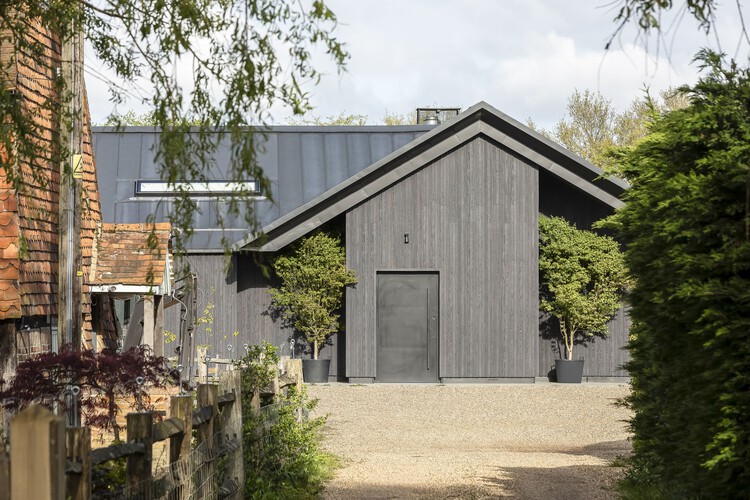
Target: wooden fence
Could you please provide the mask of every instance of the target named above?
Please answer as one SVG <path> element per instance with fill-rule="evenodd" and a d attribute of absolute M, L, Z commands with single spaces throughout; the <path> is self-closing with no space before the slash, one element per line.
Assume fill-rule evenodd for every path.
<path fill-rule="evenodd" d="M 92 497 L 92 467 L 123 457 L 127 459 L 125 485 L 110 498 L 167 499 L 244 499 L 244 478 L 242 442 L 241 371 L 227 371 L 221 375 L 218 384 L 200 384 L 197 388 L 195 409 L 192 394 L 172 396 L 170 400 L 170 418 L 155 423 L 153 412 L 128 413 L 127 418 L 127 441 L 121 444 L 91 450 L 91 428 L 65 428 L 65 419 L 38 405 L 28 407 L 12 419 L 10 425 L 10 454 L 0 448 L 0 500 L 56 500 L 60 499 L 87 500 Z M 262 392 L 277 395 L 286 385 L 301 385 L 301 362 L 285 359 L 271 386 Z M 158 441 L 168 441 L 169 465 L 154 471 L 152 446 Z M 250 398 L 253 411 L 260 411 L 261 390 L 243 397 Z"/>

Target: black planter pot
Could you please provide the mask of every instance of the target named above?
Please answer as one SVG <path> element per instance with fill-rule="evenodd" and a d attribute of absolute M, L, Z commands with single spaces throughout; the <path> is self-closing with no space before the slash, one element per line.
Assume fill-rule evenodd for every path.
<path fill-rule="evenodd" d="M 305 383 L 327 383 L 330 369 L 330 359 L 302 359 L 303 378 Z"/>
<path fill-rule="evenodd" d="M 584 361 L 583 359 L 577 360 L 571 360 L 557 359 L 555 362 L 555 369 L 558 383 L 581 383 L 583 371 Z"/>

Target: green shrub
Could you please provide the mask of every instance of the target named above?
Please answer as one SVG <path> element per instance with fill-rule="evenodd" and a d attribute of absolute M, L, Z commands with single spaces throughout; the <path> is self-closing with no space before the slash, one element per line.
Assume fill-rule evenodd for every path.
<path fill-rule="evenodd" d="M 561 332 L 565 345 L 567 359 L 573 360 L 573 347 L 577 341 L 608 334 L 607 323 L 621 306 L 627 275 L 624 258 L 617 242 L 610 237 L 599 235 L 591 231 L 577 229 L 574 225 L 559 217 L 539 216 L 539 229 L 540 309 L 558 318 Z"/>
<path fill-rule="evenodd" d="M 250 395 L 256 390 L 266 387 L 273 378 L 275 367 L 279 360 L 276 347 L 264 342 L 262 346 L 251 346 L 242 362 L 242 392 L 248 396 L 243 398 L 243 447 L 246 482 L 245 487 L 246 498 L 263 499 L 316 498 L 336 465 L 336 458 L 320 448 L 320 432 L 326 417 L 309 418 L 309 414 L 315 409 L 318 400 L 309 398 L 304 387 L 300 392 L 291 386 L 287 394 L 280 396 L 276 402 L 268 400 L 258 413 L 252 408 Z"/>
<path fill-rule="evenodd" d="M 344 287 L 355 284 L 357 280 L 353 271 L 346 268 L 346 253 L 338 237 L 331 236 L 323 232 L 317 232 L 301 240 L 294 248 L 290 255 L 281 255 L 274 260 L 273 267 L 282 282 L 280 288 L 270 288 L 273 315 L 302 335 L 310 347 L 313 359 L 318 359 L 319 352 L 329 338 L 340 330 L 339 312 L 343 305 Z"/>

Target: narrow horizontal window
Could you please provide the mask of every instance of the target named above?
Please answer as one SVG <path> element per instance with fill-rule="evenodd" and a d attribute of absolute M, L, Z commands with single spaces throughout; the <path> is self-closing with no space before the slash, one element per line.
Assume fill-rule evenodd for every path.
<path fill-rule="evenodd" d="M 241 182 L 225 181 L 187 182 L 179 182 L 172 184 L 162 181 L 150 181 L 138 180 L 136 183 L 135 195 L 140 196 L 173 196 L 180 192 L 186 192 L 191 195 L 201 196 L 202 195 L 228 195 L 243 191 L 251 195 L 260 195 L 258 181 L 245 181 Z"/>

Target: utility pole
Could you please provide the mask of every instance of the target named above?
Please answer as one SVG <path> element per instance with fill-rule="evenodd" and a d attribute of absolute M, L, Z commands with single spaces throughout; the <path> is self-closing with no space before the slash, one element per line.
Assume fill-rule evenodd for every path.
<path fill-rule="evenodd" d="M 65 83 L 60 115 L 60 134 L 63 150 L 61 156 L 59 194 L 59 236 L 58 257 L 59 261 L 58 314 L 58 334 L 65 344 L 70 344 L 74 350 L 80 350 L 82 346 L 82 285 L 83 279 L 81 251 L 81 201 L 83 166 L 83 36 L 81 27 L 74 27 L 72 36 L 62 42 L 62 78 Z"/>

